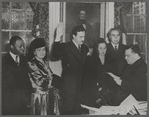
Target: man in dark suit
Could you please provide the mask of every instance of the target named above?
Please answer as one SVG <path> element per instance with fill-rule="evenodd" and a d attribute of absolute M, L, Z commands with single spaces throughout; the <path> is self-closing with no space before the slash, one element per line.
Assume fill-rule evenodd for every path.
<path fill-rule="evenodd" d="M 140 50 L 139 46 L 135 45 L 131 45 L 125 52 L 125 58 L 128 64 L 129 64 L 124 72 L 124 73 L 121 78 L 111 73 L 109 73 L 114 79 L 115 81 L 120 87 L 117 93 L 116 99 L 115 100 L 115 104 L 118 105 L 130 94 L 131 94 L 139 101 L 147 101 L 147 66 L 143 59 L 141 58 L 140 54 Z"/>
<path fill-rule="evenodd" d="M 84 66 L 88 51 L 88 50 L 87 46 L 83 44 L 85 39 L 85 30 L 83 26 L 81 25 L 79 25 L 73 28 L 72 33 L 73 38 L 70 42 L 66 43 L 60 43 L 60 39 L 63 33 L 63 25 L 64 24 L 60 23 L 57 28 L 56 37 L 52 50 L 52 54 L 54 58 L 58 58 L 62 60 L 62 76 L 63 82 L 61 91 L 62 93 L 63 102 L 62 107 L 62 114 L 68 115 L 75 114 L 81 114 L 81 105 L 80 107 L 81 99 L 82 81 L 84 69 Z"/>
<path fill-rule="evenodd" d="M 27 63 L 25 56 L 23 56 L 24 48 L 24 44 L 23 39 L 18 36 L 14 36 L 10 39 L 10 43 L 9 44 L 10 48 L 9 52 L 5 54 L 2 58 L 2 114 L 5 115 L 22 115 L 29 114 L 29 111 L 27 107 L 30 103 L 30 97 L 31 85 L 28 76 L 26 67 Z"/>
<path fill-rule="evenodd" d="M 111 28 L 107 34 L 108 40 L 109 38 L 110 43 L 107 44 L 107 54 L 109 54 L 112 58 L 113 56 L 114 63 L 116 68 L 115 73 L 116 75 L 121 76 L 127 64 L 124 58 L 125 57 L 124 53 L 125 55 L 125 51 L 127 48 L 127 46 L 121 43 L 121 38 L 122 32 L 117 28 Z"/>

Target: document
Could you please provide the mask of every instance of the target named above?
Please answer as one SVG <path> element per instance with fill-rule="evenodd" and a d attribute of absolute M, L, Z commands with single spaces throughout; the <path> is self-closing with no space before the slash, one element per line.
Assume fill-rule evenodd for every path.
<path fill-rule="evenodd" d="M 96 115 L 125 115 L 131 111 L 132 109 L 136 109 L 134 110 L 138 111 L 139 104 L 139 103 L 131 94 L 118 106 L 103 106 L 99 108 L 91 107 L 84 105 L 81 104 L 82 107 L 88 109 L 93 112 L 95 112 L 91 114 Z M 136 113 L 138 114 L 140 112 Z"/>

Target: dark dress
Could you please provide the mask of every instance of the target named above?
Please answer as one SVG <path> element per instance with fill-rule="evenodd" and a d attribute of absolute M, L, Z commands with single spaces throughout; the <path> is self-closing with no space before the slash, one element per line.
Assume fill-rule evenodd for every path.
<path fill-rule="evenodd" d="M 119 89 L 116 97 L 115 104 L 118 105 L 130 94 L 131 94 L 137 99 L 135 100 L 142 101 L 147 101 L 147 66 L 143 59 L 141 57 L 140 59 L 136 61 L 133 65 L 129 65 L 121 78 L 122 78 L 122 83 Z"/>
<path fill-rule="evenodd" d="M 81 106 L 80 107 L 81 100 L 82 82 L 84 67 L 85 62 L 88 51 L 88 47 L 83 44 L 81 47 L 81 53 L 79 53 L 79 51 L 75 45 L 72 41 L 71 41 L 67 43 L 63 43 L 55 42 L 52 49 L 52 54 L 54 58 L 57 58 L 62 60 L 62 79 L 63 81 L 62 88 L 61 88 L 63 100 L 62 107 L 63 114 L 69 115 L 70 114 L 80 114 Z"/>
<path fill-rule="evenodd" d="M 105 58 L 105 62 L 102 66 L 102 64 L 98 56 L 89 56 L 87 59 L 85 72 L 84 79 L 83 96 L 84 100 L 83 104 L 96 107 L 98 106 L 96 102 L 96 100 L 100 98 L 101 95 L 104 96 L 104 97 L 107 102 L 107 103 L 112 105 L 113 104 L 112 100 L 113 102 L 117 89 L 118 85 L 114 82 L 113 78 L 109 76 L 106 72 L 111 72 L 115 71 L 114 68 L 115 68 L 113 62 L 113 58 L 109 57 L 111 56 L 106 55 Z M 102 87 L 102 89 L 100 92 L 99 90 L 100 87 Z M 98 87 L 97 85 L 98 82 Z M 101 92 L 102 91 L 102 94 Z"/>
<path fill-rule="evenodd" d="M 5 115 L 25 115 L 30 114 L 29 112 L 29 108 L 26 107 L 31 104 L 30 103 L 30 102 L 32 90 L 31 84 L 28 77 L 27 68 L 27 64 L 26 57 L 22 56 L 20 56 L 20 63 L 18 67 L 17 65 L 9 53 L 7 53 L 7 54 L 3 56 L 2 61 L 2 114 Z"/>

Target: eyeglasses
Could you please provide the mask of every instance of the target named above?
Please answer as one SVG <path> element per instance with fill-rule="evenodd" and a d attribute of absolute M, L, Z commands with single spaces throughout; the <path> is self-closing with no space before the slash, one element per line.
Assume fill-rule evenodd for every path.
<path fill-rule="evenodd" d="M 19 45 L 21 46 L 17 45 L 15 46 L 21 49 L 23 48 L 24 50 L 24 45 Z"/>

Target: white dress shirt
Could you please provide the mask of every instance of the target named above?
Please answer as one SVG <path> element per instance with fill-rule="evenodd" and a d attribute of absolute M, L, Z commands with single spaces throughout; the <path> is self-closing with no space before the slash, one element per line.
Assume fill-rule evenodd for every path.
<path fill-rule="evenodd" d="M 16 62 L 16 56 L 18 56 L 17 61 L 19 63 L 20 63 L 20 59 L 19 55 L 17 55 L 13 54 L 10 50 L 9 52 L 14 61 Z"/>
<path fill-rule="evenodd" d="M 117 51 L 119 47 L 119 43 L 117 44 L 116 45 L 111 42 L 112 45 L 115 51 L 115 46 L 117 47 Z"/>

